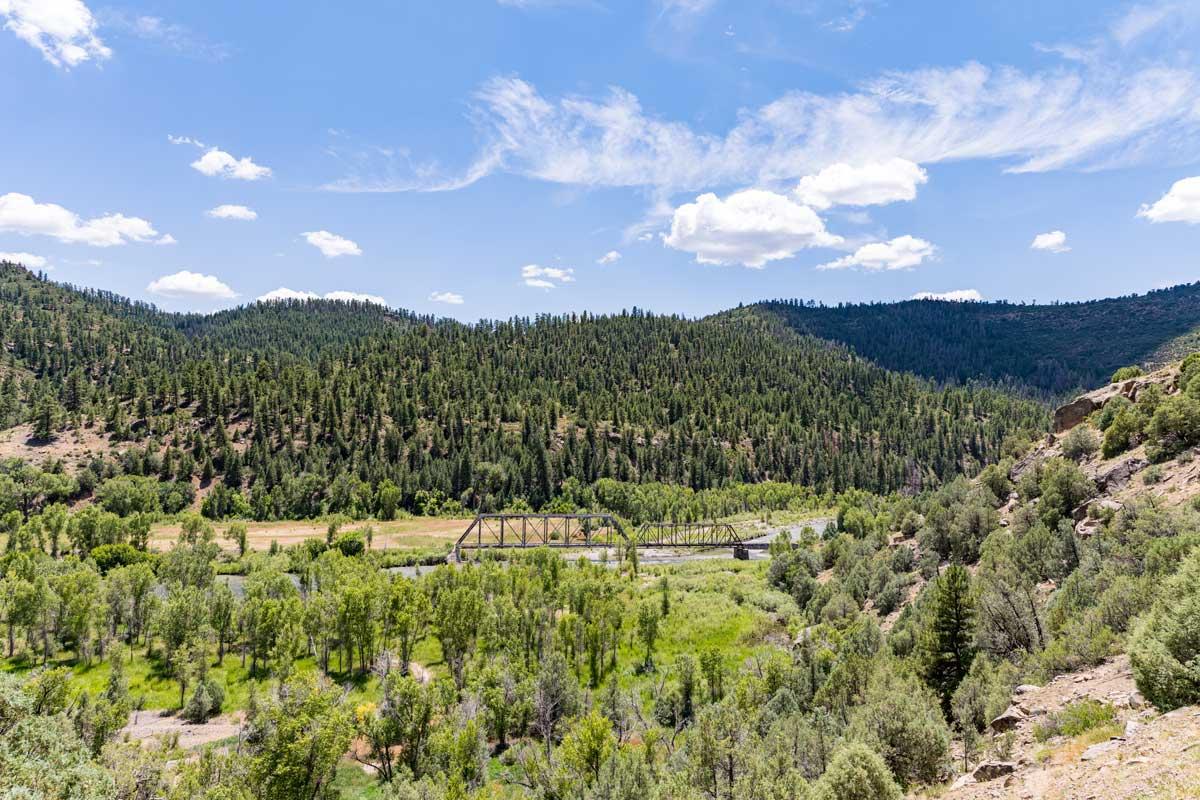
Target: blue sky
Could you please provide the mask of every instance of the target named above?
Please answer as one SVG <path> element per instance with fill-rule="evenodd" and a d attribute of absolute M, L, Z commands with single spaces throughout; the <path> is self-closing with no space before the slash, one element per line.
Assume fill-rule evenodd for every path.
<path fill-rule="evenodd" d="M 606 312 L 634 306 L 695 316 L 763 298 L 802 297 L 828 302 L 901 299 L 925 292 L 1041 301 L 1111 296 L 1196 280 L 1200 228 L 1200 9 L 1190 2 L 875 2 L 868 0 L 652 0 L 645 2 L 522 0 L 422 3 L 135 2 L 103 6 L 96 0 L 0 0 L 0 92 L 11 115 L 0 131 L 0 248 L 64 281 L 109 289 L 174 310 L 211 310 L 290 293 L 376 297 L 391 305 L 468 320 L 575 310 Z"/>

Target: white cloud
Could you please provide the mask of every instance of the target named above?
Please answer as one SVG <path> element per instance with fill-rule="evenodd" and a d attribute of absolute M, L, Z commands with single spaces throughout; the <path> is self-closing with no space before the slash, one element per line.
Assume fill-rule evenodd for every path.
<path fill-rule="evenodd" d="M 161 277 L 151 282 L 146 288 L 150 293 L 171 298 L 210 299 L 231 299 L 237 297 L 236 293 L 227 285 L 213 275 L 207 275 L 183 270 L 176 273 Z"/>
<path fill-rule="evenodd" d="M 980 292 L 974 289 L 960 289 L 940 293 L 930 292 L 919 292 L 911 296 L 912 300 L 935 300 L 961 302 L 978 301 L 982 301 L 983 297 Z"/>
<path fill-rule="evenodd" d="M 817 266 L 822 270 L 828 270 L 858 267 L 871 271 L 887 271 L 913 268 L 934 255 L 935 247 L 929 242 L 907 234 L 884 242 L 869 243 L 860 247 L 851 255 Z"/>
<path fill-rule="evenodd" d="M 843 238 L 826 231 L 823 221 L 811 208 L 796 203 L 786 196 L 763 190 L 751 189 L 734 193 L 723 200 L 711 193 L 700 195 L 695 202 L 682 205 L 674 211 L 670 233 L 662 238 L 668 247 L 695 254 L 698 263 L 717 264 L 741 263 L 746 266 L 758 268 L 773 260 L 789 258 L 803 248 L 838 246 Z"/>
<path fill-rule="evenodd" d="M 259 302 L 265 302 L 295 300 L 312 300 L 323 299 L 344 302 L 357 302 L 370 303 L 384 306 L 388 305 L 385 299 L 376 295 L 340 290 L 332 291 L 322 295 L 309 291 L 298 291 L 285 287 L 280 287 L 255 298 Z"/>
<path fill-rule="evenodd" d="M 597 264 L 606 265 L 614 263 L 622 258 L 622 254 L 615 250 L 611 250 L 598 259 Z"/>
<path fill-rule="evenodd" d="M 148 15 L 138 15 L 122 9 L 102 8 L 100 12 L 101 21 L 104 27 L 126 33 L 183 56 L 213 61 L 222 61 L 230 55 L 230 48 L 223 44 L 210 42 L 184 25 L 167 21 L 160 17 Z"/>
<path fill-rule="evenodd" d="M 270 176 L 272 173 L 270 168 L 256 164 L 248 157 L 239 159 L 218 148 L 214 147 L 209 149 L 198 159 L 190 164 L 194 169 L 208 176 L 218 176 L 223 178 L 253 181 Z"/>
<path fill-rule="evenodd" d="M 250 221 L 257 219 L 257 212 L 243 205 L 227 204 L 223 204 L 205 212 L 210 218 Z"/>
<path fill-rule="evenodd" d="M 80 0 L 0 0 L 0 16 L 5 19 L 5 28 L 30 45 L 39 50 L 47 61 L 56 67 L 70 68 L 90 59 L 104 60 L 111 56 L 111 51 L 96 35 L 97 23 L 88 7 Z"/>
<path fill-rule="evenodd" d="M 1060 229 L 1036 235 L 1030 245 L 1031 249 L 1060 253 L 1066 252 L 1072 249 L 1066 243 L 1067 235 Z"/>
<path fill-rule="evenodd" d="M 1200 175 L 1183 179 L 1175 182 L 1167 193 L 1152 205 L 1143 205 L 1136 215 L 1155 223 L 1166 222 L 1185 222 L 1193 224 L 1200 223 Z"/>
<path fill-rule="evenodd" d="M 454 292 L 446 291 L 434 291 L 429 296 L 429 301 L 455 305 L 460 305 L 464 303 L 464 299 L 462 295 Z"/>
<path fill-rule="evenodd" d="M 302 235 L 309 244 L 317 248 L 326 258 L 333 258 L 346 255 L 361 255 L 362 251 L 356 243 L 348 239 L 324 230 L 305 232 Z"/>
<path fill-rule="evenodd" d="M 325 294 L 323 299 L 345 302 L 355 302 L 370 303 L 384 306 L 388 305 L 387 301 L 380 296 L 371 294 L 354 292 L 342 290 L 337 290 Z"/>
<path fill-rule="evenodd" d="M 173 245 L 178 243 L 177 239 L 172 234 L 165 234 L 154 241 L 154 244 L 160 246 Z"/>
<path fill-rule="evenodd" d="M 817 209 L 827 209 L 835 205 L 866 206 L 913 200 L 917 194 L 917 185 L 927 182 L 927 173 L 918 165 L 903 158 L 893 158 L 885 161 L 871 162 L 856 166 L 844 163 L 833 164 L 814 175 L 804 176 L 794 192 L 799 202 Z"/>
<path fill-rule="evenodd" d="M 285 287 L 280 287 L 258 297 L 257 302 L 264 302 L 294 300 L 298 300 L 321 299 L 319 294 L 307 291 L 298 291 Z"/>
<path fill-rule="evenodd" d="M 192 145 L 202 149 L 206 147 L 202 142 L 191 137 L 185 136 L 179 136 L 168 134 L 167 138 L 170 143 L 174 145 Z"/>
<path fill-rule="evenodd" d="M 498 171 L 566 185 L 651 188 L 661 195 L 727 186 L 754 186 L 778 189 L 835 164 L 866 164 L 898 158 L 921 165 L 976 159 L 1002 160 L 1008 172 L 1040 172 L 1065 168 L 1093 169 L 1164 160 L 1195 161 L 1200 155 L 1200 77 L 1192 64 L 1170 52 L 1149 48 L 1113 59 L 1059 60 L 1039 70 L 973 63 L 883 73 L 850 91 L 824 94 L 794 90 L 761 107 L 742 110 L 731 129 L 713 134 L 648 112 L 632 93 L 616 87 L 603 96 L 544 97 L 533 84 L 513 76 L 491 78 L 476 92 L 474 116 L 483 144 L 475 159 L 453 176 L 419 160 L 407 175 L 385 170 L 374 179 L 360 175 L 333 186 L 346 191 L 430 190 L 459 188 Z"/>
<path fill-rule="evenodd" d="M 17 192 L 0 196 L 0 232 L 10 232 L 26 235 L 46 235 L 67 243 L 81 243 L 99 247 L 121 245 L 130 242 L 147 242 L 155 240 L 159 235 L 151 223 L 144 219 L 117 214 L 110 214 L 86 220 L 58 204 L 36 202 L 32 197 Z"/>
<path fill-rule="evenodd" d="M 525 285 L 533 288 L 552 289 L 574 281 L 574 270 L 569 268 L 544 267 L 536 264 L 531 264 L 521 267 L 521 276 Z"/>
<path fill-rule="evenodd" d="M 0 252 L 0 261 L 5 262 L 20 264 L 29 269 L 41 269 L 47 267 L 48 262 L 45 257 L 40 256 L 26 252 Z"/>

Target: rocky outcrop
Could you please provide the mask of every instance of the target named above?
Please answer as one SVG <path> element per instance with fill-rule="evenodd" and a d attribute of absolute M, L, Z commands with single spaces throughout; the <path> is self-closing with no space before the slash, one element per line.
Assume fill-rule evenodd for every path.
<path fill-rule="evenodd" d="M 1016 768 L 1015 762 L 1005 761 L 985 761 L 976 766 L 971 773 L 973 779 L 977 782 L 985 782 L 1012 774 Z"/>
<path fill-rule="evenodd" d="M 1054 411 L 1054 432 L 1062 433 L 1080 424 L 1092 413 L 1100 407 L 1089 395 L 1084 395 Z"/>
<path fill-rule="evenodd" d="M 1054 415 L 1054 428 L 1056 433 L 1062 433 L 1078 425 L 1092 413 L 1101 408 L 1114 397 L 1121 396 L 1135 402 L 1141 389 L 1149 385 L 1159 385 L 1169 393 L 1175 386 L 1178 380 L 1178 371 L 1173 367 L 1168 367 L 1146 375 L 1111 384 L 1080 396 L 1071 402 L 1057 409 Z"/>
<path fill-rule="evenodd" d="M 1150 464 L 1145 458 L 1131 457 L 1122 461 L 1095 477 L 1097 488 L 1102 492 L 1112 492 L 1122 488 L 1128 484 L 1132 476 Z"/>

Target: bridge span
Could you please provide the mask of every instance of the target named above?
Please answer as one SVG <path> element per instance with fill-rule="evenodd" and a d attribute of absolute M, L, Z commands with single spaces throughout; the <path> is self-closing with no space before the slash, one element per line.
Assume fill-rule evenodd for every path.
<path fill-rule="evenodd" d="M 748 559 L 750 549 L 767 549 L 766 542 L 745 540 L 729 523 L 708 522 L 690 523 L 659 522 L 645 523 L 628 533 L 617 518 L 609 514 L 531 514 L 497 513 L 478 515 L 455 543 L 455 559 L 461 560 L 463 550 L 512 549 L 544 547 L 555 548 L 610 548 L 618 546 L 642 548 L 733 548 L 735 558 Z"/>

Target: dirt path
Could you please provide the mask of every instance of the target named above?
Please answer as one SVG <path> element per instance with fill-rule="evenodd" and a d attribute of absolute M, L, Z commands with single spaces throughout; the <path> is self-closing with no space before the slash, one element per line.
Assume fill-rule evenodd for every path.
<path fill-rule="evenodd" d="M 118 736 L 141 742 L 152 741 L 160 737 L 178 735 L 178 747 L 188 749 L 237 736 L 242 726 L 242 714 L 238 712 L 234 714 L 219 716 L 204 724 L 192 724 L 178 717 L 165 715 L 155 711 L 136 711 L 131 713 L 129 722 L 121 731 Z"/>

